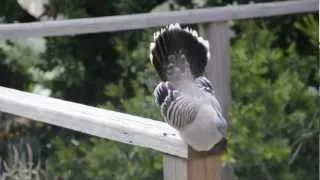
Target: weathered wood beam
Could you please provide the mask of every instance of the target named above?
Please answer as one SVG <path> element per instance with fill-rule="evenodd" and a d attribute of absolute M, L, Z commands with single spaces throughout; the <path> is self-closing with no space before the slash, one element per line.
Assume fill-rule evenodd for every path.
<path fill-rule="evenodd" d="M 187 146 L 182 140 L 177 132 L 166 123 L 149 119 L 131 115 L 85 105 L 66 101 L 25 92 L 7 88 L 0 86 L 0 111 L 9 113 L 46 123 L 66 128 L 104 138 L 128 144 L 150 148 L 162 152 L 183 158 L 187 158 Z"/>
<path fill-rule="evenodd" d="M 5 24 L 0 24 L 0 39 L 10 39 L 30 37 L 55 36 L 83 34 L 105 32 L 109 32 L 126 30 L 141 29 L 166 25 L 172 23 L 190 24 L 209 23 L 207 22 L 222 21 L 261 17 L 311 12 L 318 12 L 318 0 L 294 0 L 292 1 L 284 1 L 268 3 L 264 3 L 241 5 L 231 5 L 223 7 L 218 7 L 198 9 L 179 11 L 167 12 L 147 13 L 128 15 L 121 15 L 104 17 L 75 19 L 39 22 L 27 23 Z"/>

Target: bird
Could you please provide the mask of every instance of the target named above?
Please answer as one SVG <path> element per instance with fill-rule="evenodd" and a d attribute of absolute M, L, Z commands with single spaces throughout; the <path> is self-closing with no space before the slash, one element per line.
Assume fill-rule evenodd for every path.
<path fill-rule="evenodd" d="M 153 34 L 153 40 L 150 44 L 150 60 L 160 78 L 160 81 L 154 90 L 153 94 L 156 104 L 159 108 L 164 121 L 177 130 L 184 142 L 190 146 L 196 151 L 209 151 L 217 144 L 225 138 L 226 140 L 228 124 L 222 113 L 222 109 L 220 104 L 216 97 L 212 83 L 205 75 L 205 68 L 210 58 L 209 42 L 202 37 L 198 35 L 197 31 L 187 27 L 183 29 L 178 23 L 168 25 Z"/>

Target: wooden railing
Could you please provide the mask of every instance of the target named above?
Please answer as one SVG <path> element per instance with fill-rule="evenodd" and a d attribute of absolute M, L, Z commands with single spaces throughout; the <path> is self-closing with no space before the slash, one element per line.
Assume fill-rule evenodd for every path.
<path fill-rule="evenodd" d="M 125 15 L 104 17 L 92 18 L 85 18 L 69 20 L 62 20 L 42 22 L 10 24 L 4 24 L 0 25 L 0 39 L 4 39 L 21 37 L 52 36 L 83 34 L 126 30 L 141 29 L 166 25 L 171 23 L 192 24 L 209 23 L 213 22 L 251 18 L 300 13 L 317 11 L 318 5 L 318 0 L 293 0 L 295 1 L 290 1 L 267 3 L 243 5 L 235 6 L 217 7 L 200 9 L 170 12 L 147 13 L 131 15 Z"/>
<path fill-rule="evenodd" d="M 164 180 L 204 180 L 221 179 L 219 156 L 209 153 L 201 156 L 189 148 L 183 141 L 176 130 L 165 123 L 122 113 L 97 108 L 53 98 L 45 97 L 0 86 L 0 111 L 6 112 L 62 127 L 120 142 L 150 148 L 164 153 Z M 318 0 L 297 0 L 290 1 L 210 8 L 172 12 L 152 13 L 103 17 L 28 23 L 0 24 L 0 39 L 10 39 L 30 37 L 51 36 L 69 35 L 139 29 L 162 26 L 172 23 L 189 24 L 201 24 L 201 34 L 211 42 L 211 51 L 214 61 L 210 61 L 207 66 L 206 74 L 213 83 L 217 95 L 223 107 L 225 116 L 231 101 L 230 90 L 230 64 L 228 52 L 229 48 L 230 31 L 227 21 L 241 19 L 311 12 L 318 11 Z"/>

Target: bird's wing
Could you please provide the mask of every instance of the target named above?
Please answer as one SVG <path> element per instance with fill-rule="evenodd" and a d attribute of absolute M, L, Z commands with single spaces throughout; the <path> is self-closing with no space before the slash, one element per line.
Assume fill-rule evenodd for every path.
<path fill-rule="evenodd" d="M 179 129 L 183 128 L 188 124 L 192 122 L 195 118 L 199 105 L 193 101 L 193 98 L 190 98 L 190 96 L 176 90 L 170 82 L 160 82 L 154 91 L 154 95 L 156 103 L 160 108 L 161 112 L 162 115 L 167 123 L 173 127 L 177 129 Z"/>

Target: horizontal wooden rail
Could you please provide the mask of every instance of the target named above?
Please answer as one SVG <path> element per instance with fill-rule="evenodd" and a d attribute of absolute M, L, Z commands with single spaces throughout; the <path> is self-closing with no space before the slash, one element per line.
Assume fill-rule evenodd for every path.
<path fill-rule="evenodd" d="M 165 123 L 153 120 L 131 115 L 102 109 L 66 101 L 25 92 L 7 88 L 0 86 L 0 111 L 10 113 L 28 118 L 50 124 L 74 130 L 96 136 L 101 137 L 120 142 L 149 148 L 183 158 L 187 158 L 188 148 L 178 134 L 177 131 Z"/>
<path fill-rule="evenodd" d="M 131 15 L 124 15 L 93 18 L 87 18 L 67 20 L 63 20 L 40 22 L 27 23 L 7 24 L 0 24 L 0 39 L 7 39 L 27 37 L 55 36 L 81 34 L 118 31 L 124 30 L 141 29 L 161 26 L 172 23 L 190 24 L 211 22 L 216 21 L 224 21 L 234 19 L 240 19 L 281 15 L 298 13 L 313 12 L 318 11 L 318 0 L 296 0 L 292 1 L 288 1 L 265 3 L 242 5 L 209 8 L 189 10 L 169 12 L 147 13 Z"/>

